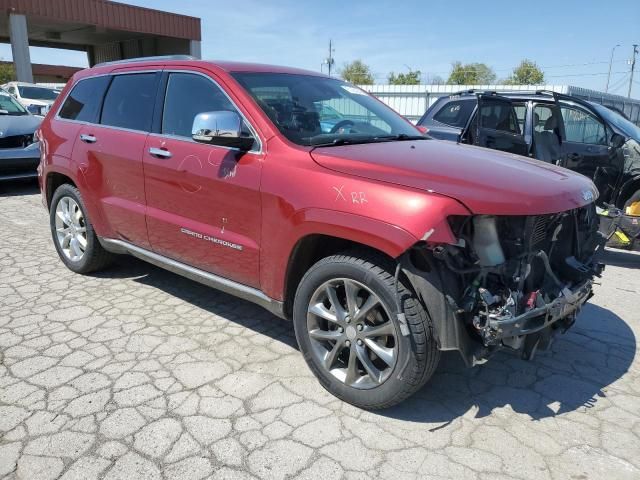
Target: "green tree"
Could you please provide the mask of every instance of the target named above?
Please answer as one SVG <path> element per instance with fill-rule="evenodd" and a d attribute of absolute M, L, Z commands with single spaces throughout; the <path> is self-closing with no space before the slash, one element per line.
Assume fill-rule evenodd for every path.
<path fill-rule="evenodd" d="M 538 67 L 536 63 L 527 59 L 523 59 L 520 63 L 513 71 L 512 75 L 507 79 L 506 79 L 504 83 L 510 85 L 532 85 L 543 84 L 545 80 L 544 77 L 544 72 Z"/>
<path fill-rule="evenodd" d="M 369 66 L 364 63 L 360 60 L 355 60 L 352 62 L 344 65 L 344 66 L 340 73 L 343 79 L 351 83 L 358 85 L 369 85 L 374 83 L 374 78 Z"/>
<path fill-rule="evenodd" d="M 494 72 L 490 67 L 483 63 L 475 63 L 463 64 L 460 62 L 454 62 L 452 65 L 452 70 L 447 82 L 448 84 L 459 85 L 470 85 L 491 84 L 495 82 L 496 76 Z"/>
<path fill-rule="evenodd" d="M 409 72 L 396 74 L 392 71 L 388 76 L 388 83 L 391 85 L 419 85 L 421 81 L 421 70 L 409 70 Z"/>
<path fill-rule="evenodd" d="M 15 80 L 15 71 L 13 63 L 8 63 L 2 62 L 0 65 L 0 84 L 4 84 L 11 81 Z"/>

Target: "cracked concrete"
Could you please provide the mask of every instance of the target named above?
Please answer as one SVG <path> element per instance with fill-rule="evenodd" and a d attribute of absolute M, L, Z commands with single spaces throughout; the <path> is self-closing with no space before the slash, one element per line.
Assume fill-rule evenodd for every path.
<path fill-rule="evenodd" d="M 319 386 L 296 349 L 291 325 L 252 305 L 125 256 L 109 270 L 86 278 L 68 271 L 57 258 L 50 238 L 47 217 L 33 185 L 0 186 L 0 343 L 0 477 L 8 479 L 200 479 L 283 478 L 410 479 L 438 478 L 465 479 L 640 479 L 640 366 L 636 354 L 636 336 L 640 330 L 640 255 L 609 252 L 611 262 L 594 297 L 572 330 L 530 363 L 501 352 L 483 366 L 467 370 L 454 355 L 446 355 L 431 383 L 407 402 L 384 412 L 366 412 L 338 401 Z"/>

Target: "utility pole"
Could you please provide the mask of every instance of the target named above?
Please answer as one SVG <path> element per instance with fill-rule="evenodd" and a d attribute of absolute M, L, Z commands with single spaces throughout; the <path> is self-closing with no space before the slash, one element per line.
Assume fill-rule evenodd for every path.
<path fill-rule="evenodd" d="M 610 62 L 609 63 L 609 67 L 605 91 L 607 93 L 609 88 L 611 72 L 615 49 L 620 46 L 620 44 L 616 44 L 613 48 L 611 52 Z"/>
<path fill-rule="evenodd" d="M 634 72 L 636 60 L 636 56 L 638 52 L 638 44 L 634 44 L 633 47 L 633 54 L 631 62 L 631 72 L 629 82 L 628 94 L 628 98 L 630 98 L 632 89 Z"/>
<path fill-rule="evenodd" d="M 328 69 L 328 75 L 331 76 L 331 69 L 335 62 L 333 55 L 334 50 L 332 47 L 332 41 L 330 38 L 329 43 L 329 54 L 327 58 L 325 59 L 321 65 L 321 70 L 322 72 L 322 67 L 323 65 L 327 65 Z"/>

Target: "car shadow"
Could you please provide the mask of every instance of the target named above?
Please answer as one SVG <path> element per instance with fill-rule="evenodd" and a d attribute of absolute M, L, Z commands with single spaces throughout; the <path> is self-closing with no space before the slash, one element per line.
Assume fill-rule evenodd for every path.
<path fill-rule="evenodd" d="M 557 336 L 549 351 L 539 352 L 533 360 L 528 362 L 507 351 L 498 352 L 487 363 L 470 369 L 466 368 L 457 353 L 451 352 L 444 354 L 439 367 L 429 383 L 415 395 L 396 407 L 380 412 L 384 416 L 417 422 L 446 424 L 473 410 L 476 418 L 488 416 L 496 409 L 507 408 L 536 420 L 582 409 L 592 408 L 607 397 L 607 387 L 619 379 L 628 371 L 636 352 L 635 335 L 626 322 L 612 312 L 597 305 L 586 304 L 575 324 L 566 334 Z"/>
<path fill-rule="evenodd" d="M 601 254 L 599 260 L 607 265 L 636 269 L 640 269 L 640 252 L 617 249 L 606 248 Z"/>
<path fill-rule="evenodd" d="M 109 279 L 130 279 L 138 283 L 156 288 L 214 315 L 221 316 L 241 326 L 266 335 L 291 347 L 298 349 L 292 323 L 277 317 L 266 310 L 250 302 L 211 288 L 128 255 L 122 255 L 117 258 L 115 265 L 108 269 L 90 274 L 95 277 Z"/>
<path fill-rule="evenodd" d="M 475 411 L 475 417 L 486 417 L 496 409 L 508 407 L 515 412 L 528 415 L 533 419 L 540 419 L 584 408 L 591 408 L 607 396 L 607 386 L 619 379 L 628 371 L 636 353 L 636 342 L 634 334 L 625 321 L 610 311 L 597 305 L 586 304 L 574 325 L 565 335 L 558 335 L 550 350 L 538 353 L 533 361 L 523 361 L 516 354 L 501 350 L 485 364 L 470 368 L 466 367 L 456 352 L 443 353 L 438 369 L 432 378 L 420 391 L 399 405 L 375 413 L 383 416 L 415 422 L 442 423 L 440 428 L 471 411 Z M 297 349 L 292 323 L 278 318 L 260 307 L 154 266 L 130 256 L 121 256 L 114 267 L 93 275 L 102 278 L 126 278 L 161 290 L 184 301 Z"/>
<path fill-rule="evenodd" d="M 20 179 L 22 180 L 0 181 L 0 197 L 21 196 L 31 195 L 39 193 L 39 187 L 36 179 Z"/>

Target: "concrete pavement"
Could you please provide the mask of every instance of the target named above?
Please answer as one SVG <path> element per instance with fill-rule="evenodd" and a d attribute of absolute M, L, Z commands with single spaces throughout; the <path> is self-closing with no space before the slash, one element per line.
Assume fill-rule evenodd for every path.
<path fill-rule="evenodd" d="M 291 324 L 277 319 L 258 307 L 125 256 L 106 272 L 86 277 L 70 273 L 57 258 L 37 190 L 31 184 L 0 186 L 0 479 L 179 479 L 288 478 L 405 479 L 640 479 L 640 363 L 636 354 L 640 322 L 640 255 L 609 252 L 610 264 L 595 295 L 570 332 L 558 338 L 551 352 L 543 352 L 531 363 L 502 352 L 482 366 L 467 370 L 455 355 L 446 355 L 431 383 L 407 402 L 384 412 L 366 412 L 342 403 L 321 389 L 297 350 Z"/>

